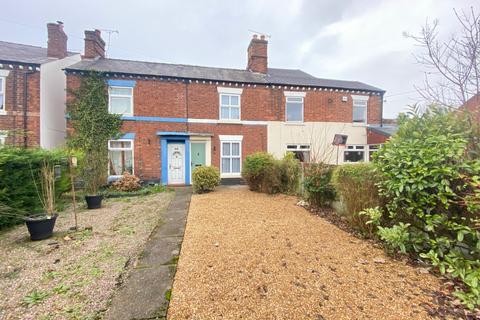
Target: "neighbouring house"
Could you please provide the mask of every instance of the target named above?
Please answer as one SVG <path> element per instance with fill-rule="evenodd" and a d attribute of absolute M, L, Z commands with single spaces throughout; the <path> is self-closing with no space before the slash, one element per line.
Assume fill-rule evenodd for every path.
<path fill-rule="evenodd" d="M 317 78 L 301 70 L 270 68 L 268 64 L 268 43 L 265 37 L 254 35 L 247 49 L 247 66 L 245 70 L 135 61 L 105 58 L 105 45 L 99 30 L 85 32 L 85 53 L 82 61 L 66 68 L 68 88 L 78 88 L 83 75 L 92 70 L 102 72 L 108 86 L 110 112 L 122 114 L 123 123 L 121 139 L 109 141 L 109 175 L 113 180 L 126 171 L 137 175 L 144 180 L 155 180 L 172 185 L 190 184 L 192 170 L 199 165 L 213 165 L 219 168 L 223 179 L 236 179 L 241 176 L 242 162 L 246 156 L 257 151 L 267 151 L 280 158 L 288 151 L 294 152 L 301 161 L 322 161 L 333 163 L 369 161 L 370 154 L 378 149 L 379 141 L 375 140 L 369 145 L 368 131 L 370 127 L 381 128 L 384 90 L 360 82 L 335 80 Z M 348 135 L 347 145 L 338 147 L 332 145 L 335 134 Z"/>
<path fill-rule="evenodd" d="M 471 113 L 472 117 L 476 122 L 478 124 L 480 124 L 480 94 L 477 94 L 473 96 L 462 106 Z"/>
<path fill-rule="evenodd" d="M 66 129 L 65 113 L 66 91 L 66 76 L 63 69 L 68 66 L 81 60 L 80 54 L 67 51 L 67 36 L 63 30 L 63 23 L 47 23 L 48 35 L 48 43 L 47 48 L 0 41 L 0 145 L 6 144 L 19 147 L 41 147 L 49 149 L 62 145 L 65 141 Z"/>

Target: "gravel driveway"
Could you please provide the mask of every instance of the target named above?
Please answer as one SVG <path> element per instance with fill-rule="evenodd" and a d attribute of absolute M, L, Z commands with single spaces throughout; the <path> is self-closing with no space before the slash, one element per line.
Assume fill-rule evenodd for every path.
<path fill-rule="evenodd" d="M 360 240 L 322 219 L 295 205 L 296 198 L 282 195 L 274 196 L 251 192 L 244 188 L 223 187 L 213 193 L 192 196 L 186 230 L 168 314 L 170 319 L 380 319 L 429 319 L 426 306 L 432 303 L 431 291 L 440 290 L 440 283 L 436 278 L 402 262 L 393 260 L 386 256 L 382 250 L 374 247 L 371 242 Z"/>

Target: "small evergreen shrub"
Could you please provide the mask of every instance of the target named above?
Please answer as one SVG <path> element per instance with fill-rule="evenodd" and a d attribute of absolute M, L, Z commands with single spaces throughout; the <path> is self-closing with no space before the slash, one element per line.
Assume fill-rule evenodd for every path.
<path fill-rule="evenodd" d="M 137 176 L 133 175 L 128 172 L 124 172 L 121 178 L 118 180 L 112 183 L 112 187 L 116 190 L 118 191 L 131 192 L 138 190 L 141 188 L 141 181 Z"/>
<path fill-rule="evenodd" d="M 368 208 L 379 207 L 381 203 L 376 184 L 378 180 L 375 168 L 372 163 L 358 163 L 354 164 L 343 164 L 334 169 L 332 180 L 333 184 L 342 203 L 345 209 L 345 214 L 351 227 L 370 237 L 374 235 L 375 230 L 371 225 L 367 225 L 368 217 L 359 213 Z"/>
<path fill-rule="evenodd" d="M 193 187 L 194 192 L 199 193 L 203 193 L 207 192 L 214 191 L 216 187 L 220 184 L 220 174 L 219 170 L 215 167 L 211 166 L 201 166 L 195 168 L 192 173 Z"/>
<path fill-rule="evenodd" d="M 277 184 L 277 178 L 271 176 L 275 171 L 275 161 L 274 157 L 270 154 L 265 152 L 257 152 L 246 157 L 242 167 L 242 176 L 246 181 L 248 185 L 250 190 L 255 191 L 265 191 L 267 189 L 266 184 Z"/>
<path fill-rule="evenodd" d="M 312 163 L 306 168 L 305 172 L 304 185 L 306 194 L 306 198 L 309 203 L 314 206 L 319 207 L 324 207 L 329 205 L 334 199 L 335 201 L 336 193 L 331 181 L 333 169 L 333 166 L 321 163 Z"/>

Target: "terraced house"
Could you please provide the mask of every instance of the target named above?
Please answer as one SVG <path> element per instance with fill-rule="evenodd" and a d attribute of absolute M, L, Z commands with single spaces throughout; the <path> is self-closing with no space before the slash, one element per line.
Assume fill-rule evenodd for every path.
<path fill-rule="evenodd" d="M 81 60 L 80 54 L 67 51 L 67 38 L 61 22 L 47 24 L 48 38 L 48 44 L 47 48 L 22 44 L 0 41 L 0 146 L 7 144 L 19 147 L 34 147 L 38 146 L 49 149 L 63 145 L 65 141 L 66 120 L 65 122 L 66 78 L 63 69 L 68 66 Z"/>
<path fill-rule="evenodd" d="M 241 176 L 242 159 L 255 151 L 268 151 L 281 158 L 287 151 L 294 152 L 301 161 L 325 161 L 331 163 L 368 161 L 370 155 L 386 137 L 382 123 L 382 110 L 383 90 L 360 82 L 320 79 L 300 70 L 269 68 L 268 63 L 268 42 L 264 36 L 253 36 L 247 49 L 247 65 L 244 70 L 146 62 L 105 58 L 105 44 L 99 30 L 85 32 L 85 55 L 82 61 L 66 68 L 68 88 L 77 88 L 84 73 L 91 70 L 103 72 L 109 87 L 109 112 L 121 114 L 123 119 L 123 138 L 109 142 L 109 173 L 112 179 L 126 171 L 136 174 L 145 180 L 159 180 L 165 184 L 190 184 L 192 168 L 202 165 L 213 165 L 220 168 L 222 179 L 235 179 Z M 347 145 L 338 147 L 331 146 L 335 134 L 348 135 Z"/>

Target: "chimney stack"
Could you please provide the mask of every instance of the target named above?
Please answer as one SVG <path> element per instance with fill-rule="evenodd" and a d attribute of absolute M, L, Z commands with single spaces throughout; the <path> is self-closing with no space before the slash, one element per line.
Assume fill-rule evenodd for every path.
<path fill-rule="evenodd" d="M 59 21 L 56 23 L 48 23 L 47 26 L 48 34 L 48 38 L 47 53 L 48 57 L 61 59 L 67 57 L 67 42 L 68 38 L 63 29 L 63 23 Z"/>
<path fill-rule="evenodd" d="M 248 59 L 247 70 L 254 72 L 262 73 L 266 74 L 268 69 L 268 51 L 267 53 L 268 42 L 265 38 L 265 35 L 261 35 L 258 39 L 258 35 L 254 34 L 248 48 Z"/>
<path fill-rule="evenodd" d="M 101 31 L 97 29 L 93 31 L 87 30 L 85 32 L 85 39 L 84 58 L 87 59 L 105 58 L 105 43 L 101 36 Z"/>

